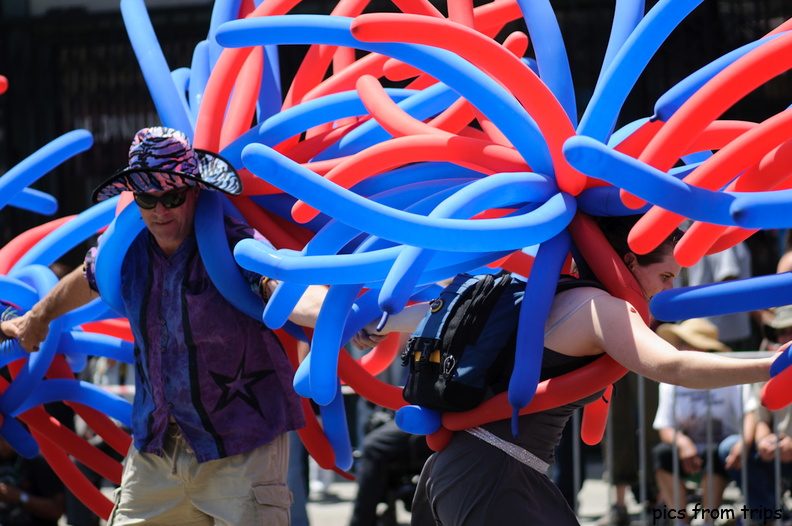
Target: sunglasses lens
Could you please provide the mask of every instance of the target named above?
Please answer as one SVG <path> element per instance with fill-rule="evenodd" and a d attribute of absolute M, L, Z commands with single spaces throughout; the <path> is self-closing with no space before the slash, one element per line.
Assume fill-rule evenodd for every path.
<path fill-rule="evenodd" d="M 161 203 L 166 208 L 171 209 L 181 206 L 186 201 L 187 189 L 179 192 L 168 193 L 159 197 L 146 193 L 138 193 L 134 194 L 134 199 L 140 208 L 149 210 L 155 208 L 157 203 Z"/>
<path fill-rule="evenodd" d="M 165 208 L 169 209 L 179 207 L 185 202 L 186 198 L 186 191 L 183 192 L 167 194 L 161 197 L 160 200 Z"/>
<path fill-rule="evenodd" d="M 147 209 L 151 209 L 155 208 L 157 203 L 160 200 L 154 196 L 150 194 L 144 193 L 135 193 L 134 196 L 135 201 L 140 208 Z"/>

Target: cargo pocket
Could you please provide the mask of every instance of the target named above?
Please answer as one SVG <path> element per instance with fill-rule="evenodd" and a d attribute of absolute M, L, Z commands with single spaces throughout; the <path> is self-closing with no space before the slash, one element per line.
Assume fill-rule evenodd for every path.
<path fill-rule="evenodd" d="M 259 485 L 253 486 L 254 497 L 259 505 L 258 516 L 260 525 L 281 525 L 288 526 L 290 522 L 290 514 L 289 512 L 293 497 L 291 492 L 285 484 L 270 484 L 268 485 Z"/>

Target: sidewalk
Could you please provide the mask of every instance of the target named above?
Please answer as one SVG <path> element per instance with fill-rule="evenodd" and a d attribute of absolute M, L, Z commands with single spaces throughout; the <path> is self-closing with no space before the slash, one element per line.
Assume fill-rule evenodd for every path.
<path fill-rule="evenodd" d="M 321 500 L 311 500 L 308 505 L 308 513 L 312 526 L 346 526 L 349 522 L 351 515 L 353 503 L 357 490 L 356 482 L 341 480 L 330 484 L 326 497 Z M 579 495 L 579 517 L 581 526 L 594 526 L 599 518 L 608 511 L 611 494 L 607 483 L 600 479 L 586 479 Z M 647 516 L 645 521 L 641 521 L 641 508 L 628 492 L 628 510 L 633 518 L 632 526 L 652 525 L 654 520 L 651 516 Z M 725 498 L 726 502 L 740 503 L 740 493 L 733 485 L 726 489 Z M 409 525 L 410 516 L 398 502 L 397 519 L 400 526 L 405 526 Z"/>
<path fill-rule="evenodd" d="M 357 490 L 356 483 L 345 480 L 331 483 L 327 495 L 323 500 L 314 500 L 309 502 L 308 507 L 309 517 L 312 525 L 329 526 L 343 526 L 348 524 L 351 516 L 353 503 Z M 607 484 L 600 480 L 589 479 L 585 481 L 579 497 L 580 501 L 580 512 L 581 526 L 593 525 L 600 516 L 604 515 L 608 508 L 609 497 Z M 398 502 L 397 519 L 400 525 L 409 525 L 410 516 Z M 640 506 L 631 501 L 629 511 L 636 517 L 640 516 Z"/>

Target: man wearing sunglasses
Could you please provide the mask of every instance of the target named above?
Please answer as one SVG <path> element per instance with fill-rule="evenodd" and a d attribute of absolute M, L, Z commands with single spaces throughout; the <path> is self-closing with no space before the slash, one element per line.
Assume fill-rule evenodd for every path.
<path fill-rule="evenodd" d="M 121 264 L 121 296 L 135 339 L 136 390 L 132 420 L 134 443 L 126 458 L 121 487 L 116 492 L 114 509 L 108 524 L 115 526 L 130 524 L 257 524 L 288 525 L 291 495 L 285 484 L 288 460 L 288 432 L 305 426 L 300 402 L 291 384 L 294 372 L 277 337 L 262 322 L 239 311 L 219 293 L 202 261 L 193 224 L 200 191 L 219 191 L 231 195 L 242 194 L 241 180 L 231 164 L 213 153 L 193 149 L 186 135 L 170 128 L 154 127 L 138 131 L 130 147 L 129 165 L 106 180 L 92 194 L 98 202 L 130 190 L 146 227 L 131 244 Z M 90 250 L 83 267 L 74 270 L 24 316 L 2 323 L 2 332 L 18 339 L 27 352 L 36 351 L 47 335 L 49 322 L 98 296 L 95 272 L 96 249 Z M 316 286 L 309 288 L 288 319 L 300 325 L 314 326 L 326 289 Z M 268 243 L 259 233 L 230 216 L 223 219 L 230 247 L 244 237 Z M 276 285 L 256 273 L 237 269 L 265 301 Z"/>

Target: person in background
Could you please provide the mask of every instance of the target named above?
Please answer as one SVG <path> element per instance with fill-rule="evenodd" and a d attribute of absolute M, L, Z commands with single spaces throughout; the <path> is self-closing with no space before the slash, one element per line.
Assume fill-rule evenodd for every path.
<path fill-rule="evenodd" d="M 679 512 L 687 507 L 687 490 L 683 479 L 693 476 L 700 476 L 703 509 L 715 510 L 721 506 L 723 492 L 729 479 L 718 454 L 718 446 L 731 435 L 740 435 L 743 398 L 742 386 L 735 385 L 706 390 L 661 383 L 659 387 L 659 404 L 653 427 L 658 430 L 661 442 L 653 450 L 656 480 L 662 498 L 667 507 Z M 718 340 L 718 328 L 704 318 L 692 318 L 677 324 L 661 324 L 657 329 L 657 334 L 680 350 L 689 352 L 729 352 L 730 348 Z M 674 447 L 678 452 L 679 478 L 674 478 L 673 455 Z M 713 459 L 711 476 L 707 468 L 709 458 Z M 708 434 L 708 416 L 711 422 L 711 442 Z M 691 513 L 681 520 L 685 523 L 690 523 Z"/>
<path fill-rule="evenodd" d="M 703 256 L 697 263 L 686 269 L 687 279 L 686 286 L 694 286 L 718 283 L 727 281 L 744 279 L 752 277 L 752 255 L 744 241 L 734 246 L 719 252 Z M 754 312 L 740 312 L 707 317 L 718 329 L 721 341 L 735 351 L 757 350 L 759 342 L 759 336 L 754 334 L 751 318 L 761 319 L 762 311 Z"/>
<path fill-rule="evenodd" d="M 63 484 L 41 455 L 28 459 L 21 456 L 12 448 L 6 440 L 0 437 L 0 524 L 12 526 L 56 526 L 65 509 L 65 492 Z"/>
<path fill-rule="evenodd" d="M 658 402 L 657 398 L 658 384 L 650 379 L 640 377 L 633 372 L 629 372 L 615 383 L 609 410 L 608 424 L 611 428 L 602 444 L 603 458 L 607 460 L 608 447 L 607 442 L 609 436 L 612 442 L 610 448 L 614 458 L 608 464 L 612 470 L 609 474 L 609 481 L 614 487 L 614 501 L 608 513 L 597 521 L 597 526 L 630 526 L 631 518 L 627 508 L 627 493 L 631 490 L 636 500 L 640 502 L 641 490 L 640 472 L 645 473 L 646 495 L 646 502 L 642 503 L 649 512 L 656 503 L 656 485 L 651 474 L 651 461 L 647 453 L 644 467 L 639 465 L 640 457 L 639 452 L 640 442 L 642 438 L 648 453 L 659 443 L 659 437 L 648 416 L 644 419 L 643 430 L 639 430 L 638 412 L 643 411 L 644 415 L 652 415 L 656 413 Z M 644 389 L 643 407 L 639 406 L 640 400 L 638 382 L 645 382 Z"/>
<path fill-rule="evenodd" d="M 748 509 L 755 511 L 750 519 L 753 524 L 772 524 L 778 518 L 790 519 L 782 497 L 781 502 L 776 502 L 776 489 L 775 460 L 778 453 L 780 464 L 780 491 L 782 495 L 792 482 L 792 405 L 776 411 L 769 410 L 761 404 L 761 391 L 764 383 L 751 385 L 749 401 L 746 405 L 744 418 L 745 436 L 745 449 L 747 453 L 747 503 Z M 777 351 L 792 340 L 792 304 L 773 309 L 773 316 L 764 329 L 766 336 L 762 344 L 761 350 Z M 726 442 L 721 444 L 719 453 L 730 477 L 741 487 L 743 462 L 742 447 L 735 447 Z M 742 445 L 738 437 L 731 437 L 732 444 Z M 773 513 L 764 513 L 768 509 Z"/>

